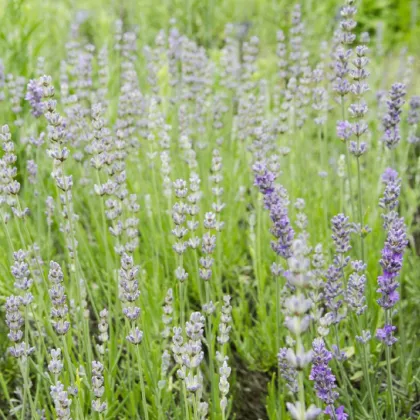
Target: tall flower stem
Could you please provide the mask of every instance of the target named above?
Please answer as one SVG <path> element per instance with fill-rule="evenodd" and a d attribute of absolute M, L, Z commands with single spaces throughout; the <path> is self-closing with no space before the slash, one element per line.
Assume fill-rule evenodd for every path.
<path fill-rule="evenodd" d="M 349 382 L 345 371 L 340 361 L 336 361 L 339 368 L 341 378 L 341 382 L 344 384 L 345 389 L 344 394 L 346 399 L 347 409 L 348 409 L 350 414 L 350 418 L 354 418 L 353 415 L 353 408 L 350 399 L 349 395 L 350 395 L 348 386 L 347 382 Z M 338 324 L 334 324 L 334 328 L 337 347 L 337 351 L 340 353 L 341 352 L 337 325 Z"/>
<path fill-rule="evenodd" d="M 279 351 L 280 347 L 280 332 L 281 324 L 280 317 L 281 319 L 280 296 L 280 282 L 279 275 L 276 275 L 276 305 L 275 303 L 276 309 L 276 351 Z M 277 363 L 277 386 L 278 402 L 282 401 L 281 400 L 281 378 L 280 365 L 281 364 Z M 281 418 L 280 413 L 281 407 L 278 407 L 277 411 L 277 418 Z"/>
<path fill-rule="evenodd" d="M 357 157 L 357 167 L 358 189 L 359 211 L 359 216 L 360 230 L 361 228 L 360 235 L 361 259 L 364 261 L 365 260 L 364 255 L 364 241 L 362 229 L 363 229 L 363 217 L 362 196 L 361 178 L 360 163 L 360 157 Z M 358 141 L 359 143 L 359 139 L 358 137 Z"/>
<path fill-rule="evenodd" d="M 146 394 L 145 387 L 142 363 L 139 347 L 140 346 L 136 345 L 136 353 L 138 369 L 141 392 L 141 395 L 143 407 L 144 415 L 146 420 L 149 420 L 149 417 L 147 405 Z"/>
<path fill-rule="evenodd" d="M 354 220 L 355 216 L 355 212 L 354 208 L 353 197 L 352 189 L 351 176 L 350 156 L 349 149 L 346 141 L 345 143 L 346 157 L 347 171 L 347 175 L 349 186 L 350 201 L 353 220 Z M 343 122 L 345 119 L 345 108 L 344 99 L 345 98 L 341 97 L 341 115 Z"/>
<path fill-rule="evenodd" d="M 363 374 L 365 380 L 371 407 L 373 414 L 374 420 L 379 420 L 379 416 L 377 410 L 376 404 L 373 393 L 372 388 L 372 384 L 370 379 L 369 368 L 368 361 L 369 363 L 369 354 L 367 346 L 367 343 L 362 343 L 362 353 L 361 362 L 362 366 Z M 363 330 L 361 323 L 361 318 L 357 317 L 359 331 L 360 331 L 361 335 Z"/>
<path fill-rule="evenodd" d="M 387 386 L 388 390 L 389 400 L 391 411 L 391 416 L 392 420 L 397 420 L 396 413 L 394 397 L 392 378 L 391 359 L 391 350 L 389 345 L 386 345 L 385 351 L 386 355 L 387 371 Z M 389 310 L 386 310 L 385 314 L 386 324 L 390 324 L 390 315 Z"/>
<path fill-rule="evenodd" d="M 214 349 L 213 344 L 212 325 L 211 314 L 208 314 L 207 319 L 207 339 L 209 358 L 209 364 L 211 387 L 211 410 L 212 416 L 216 411 L 216 399 L 215 394 L 216 386 L 215 382 L 214 365 Z M 208 281 L 206 281 L 205 284 L 206 303 L 210 303 L 211 295 L 210 286 Z"/>
<path fill-rule="evenodd" d="M 298 374 L 298 385 L 299 389 L 298 392 L 298 398 L 299 398 L 301 414 L 306 412 L 305 397 L 304 377 L 304 373 L 303 370 L 300 370 Z M 301 336 L 298 334 L 296 338 L 296 354 L 301 354 L 304 350 Z"/>

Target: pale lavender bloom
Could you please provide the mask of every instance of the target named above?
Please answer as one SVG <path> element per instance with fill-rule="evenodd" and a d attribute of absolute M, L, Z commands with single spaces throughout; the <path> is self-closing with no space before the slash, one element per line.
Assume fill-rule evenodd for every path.
<path fill-rule="evenodd" d="M 42 101 L 43 97 L 43 89 L 39 82 L 35 80 L 30 80 L 27 86 L 27 92 L 25 98 L 30 104 L 31 108 L 31 114 L 37 118 L 43 114 L 43 105 Z"/>
<path fill-rule="evenodd" d="M 391 346 L 397 342 L 398 340 L 393 334 L 396 329 L 396 327 L 390 324 L 385 324 L 383 328 L 382 329 L 378 329 L 376 333 L 376 338 L 381 341 L 388 346 Z"/>
<path fill-rule="evenodd" d="M 169 338 L 171 329 L 170 327 L 172 323 L 173 317 L 173 292 L 172 288 L 169 288 L 165 297 L 165 303 L 163 307 L 163 310 L 162 321 L 164 325 L 164 328 L 161 334 L 163 338 Z"/>
<path fill-rule="evenodd" d="M 9 347 L 8 351 L 12 357 L 20 359 L 21 358 L 25 358 L 34 352 L 35 348 L 30 346 L 22 340 L 23 336 L 22 326 L 24 325 L 25 321 L 21 313 L 21 306 L 31 303 L 30 300 L 24 302 L 25 298 L 12 295 L 7 298 L 5 306 L 6 316 L 6 324 L 9 329 L 8 338 L 13 342 L 13 346 Z"/>
<path fill-rule="evenodd" d="M 232 307 L 230 303 L 231 297 L 228 295 L 224 295 L 223 298 L 224 303 L 221 310 L 222 313 L 218 329 L 217 341 L 222 345 L 229 341 L 231 328 L 232 316 L 231 318 Z"/>
<path fill-rule="evenodd" d="M 420 121 L 420 96 L 412 96 L 409 102 L 410 109 L 408 114 L 407 121 L 410 125 L 414 125 L 419 123 Z"/>
<path fill-rule="evenodd" d="M 68 398 L 68 392 L 64 390 L 64 385 L 59 381 L 55 385 L 50 386 L 50 394 L 53 400 L 57 418 L 61 420 L 70 420 L 71 416 L 70 405 L 71 407 L 72 400 Z"/>
<path fill-rule="evenodd" d="M 335 72 L 336 78 L 333 87 L 334 91 L 342 98 L 350 92 L 350 84 L 347 79 L 349 71 L 349 67 L 348 63 L 352 53 L 352 50 L 345 49 L 343 46 L 339 46 L 335 54 Z"/>
<path fill-rule="evenodd" d="M 416 144 L 420 142 L 420 134 L 418 126 L 420 121 L 420 96 L 413 96 L 409 102 L 410 107 L 407 119 L 410 129 L 408 140 L 411 144 Z"/>
<path fill-rule="evenodd" d="M 326 273 L 326 281 L 324 289 L 324 293 L 325 303 L 331 314 L 333 318 L 333 322 L 337 324 L 345 317 L 345 313 L 343 314 L 341 310 L 343 303 L 342 297 L 343 291 L 342 265 L 337 256 L 336 256 L 332 265 L 330 265 Z M 344 262 L 346 265 L 346 260 Z"/>
<path fill-rule="evenodd" d="M 361 343 L 363 344 L 367 344 L 371 339 L 372 338 L 371 333 L 369 330 L 363 330 L 361 336 L 356 335 L 356 340 Z"/>
<path fill-rule="evenodd" d="M 27 167 L 28 179 L 29 183 L 33 185 L 37 183 L 37 180 L 38 166 L 35 162 L 34 160 L 28 160 L 27 163 Z"/>
<path fill-rule="evenodd" d="M 51 260 L 48 278 L 51 284 L 51 288 L 49 289 L 49 293 L 52 304 L 51 315 L 53 327 L 58 335 L 65 335 L 68 331 L 70 327 L 70 322 L 67 320 L 68 316 L 68 311 L 67 298 L 63 284 L 64 279 L 64 275 L 59 264 Z"/>
<path fill-rule="evenodd" d="M 381 215 L 384 221 L 383 226 L 385 230 L 389 230 L 389 229 L 393 222 L 398 216 L 397 210 L 399 203 L 399 198 L 401 190 L 401 180 L 399 177 L 397 172 L 391 168 L 387 168 L 382 176 L 382 181 L 385 185 L 384 195 L 379 199 L 379 206 L 385 210 L 385 213 Z"/>
<path fill-rule="evenodd" d="M 27 253 L 21 249 L 13 253 L 14 263 L 11 268 L 11 272 L 14 278 L 15 278 L 15 282 L 14 287 L 21 290 L 26 291 L 30 289 L 33 283 L 33 282 L 27 261 L 26 262 L 27 257 Z"/>
<path fill-rule="evenodd" d="M 62 371 L 64 366 L 62 361 L 61 358 L 61 350 L 60 348 L 54 349 L 54 348 L 50 350 L 51 359 L 49 363 L 48 364 L 48 369 L 51 374 L 58 376 Z"/>
<path fill-rule="evenodd" d="M 24 92 L 26 83 L 26 79 L 23 77 L 16 77 L 12 74 L 8 74 L 6 79 L 7 81 L 7 87 L 9 91 L 9 96 L 11 104 L 11 108 L 12 112 L 16 115 L 16 119 L 13 123 L 18 127 L 23 126 L 23 119 L 21 118 L 22 108 L 22 100 L 24 97 Z"/>
<path fill-rule="evenodd" d="M 200 312 L 193 312 L 190 317 L 185 326 L 185 331 L 188 341 L 184 343 L 182 335 L 182 328 L 173 328 L 174 335 L 172 341 L 172 349 L 175 361 L 180 367 L 177 372 L 177 376 L 184 381 L 187 391 L 192 393 L 201 392 L 203 385 L 203 378 L 199 368 L 204 358 L 204 352 L 202 348 L 203 332 L 205 319 Z"/>
<path fill-rule="evenodd" d="M 101 342 L 97 344 L 97 348 L 98 352 L 102 355 L 105 354 L 105 347 L 109 339 L 108 328 L 109 330 L 108 319 L 108 311 L 105 307 L 99 314 L 100 318 L 100 320 L 98 324 L 98 329 L 100 334 L 98 336 L 98 341 Z"/>
<path fill-rule="evenodd" d="M 278 58 L 277 62 L 278 70 L 278 74 L 279 78 L 283 80 L 286 79 L 287 75 L 287 64 L 288 66 L 287 57 L 287 48 L 285 44 L 285 36 L 283 30 L 278 30 L 276 36 L 277 40 L 277 44 L 276 53 Z"/>
<path fill-rule="evenodd" d="M 12 342 L 18 342 L 22 339 L 23 335 L 21 328 L 24 324 L 24 319 L 20 311 L 20 308 L 22 304 L 21 298 L 18 296 L 14 296 L 12 295 L 7 298 L 5 306 L 6 316 L 6 324 L 10 330 L 8 337 Z"/>
<path fill-rule="evenodd" d="M 352 133 L 352 126 L 350 122 L 346 121 L 338 121 L 336 126 L 337 136 L 339 138 L 344 141 L 346 141 L 351 137 Z"/>
<path fill-rule="evenodd" d="M 287 357 L 288 348 L 280 348 L 277 356 L 278 358 L 278 362 L 281 374 L 286 383 L 287 387 L 292 394 L 296 394 L 298 391 L 297 370 L 296 367 L 291 364 Z"/>
<path fill-rule="evenodd" d="M 275 174 L 267 169 L 265 163 L 259 162 L 253 166 L 255 177 L 254 185 L 258 187 L 263 194 L 265 207 L 270 211 L 270 215 L 273 225 L 270 232 L 274 235 L 277 241 L 272 241 L 272 249 L 280 256 L 288 260 L 292 254 L 292 245 L 294 237 L 294 231 L 289 220 L 287 207 L 288 203 L 287 191 L 281 186 L 275 186 L 274 183 L 276 177 Z"/>
<path fill-rule="evenodd" d="M 366 68 L 369 61 L 366 56 L 368 49 L 365 45 L 358 45 L 355 49 L 356 57 L 352 60 L 353 67 L 350 71 L 350 77 L 354 80 L 350 88 L 357 102 L 350 105 L 349 112 L 355 121 L 352 125 L 352 131 L 357 141 L 351 141 L 349 145 L 349 152 L 358 158 L 368 151 L 366 142 L 359 140 L 368 130 L 368 126 L 364 119 L 364 118 L 368 111 L 368 108 L 363 96 L 369 89 L 369 85 L 365 82 L 369 75 L 369 73 Z"/>
<path fill-rule="evenodd" d="M 330 415 L 334 420 L 336 413 L 341 417 L 338 417 L 342 420 L 347 418 L 343 408 L 341 407 L 336 411 L 334 404 L 339 396 L 337 390 L 336 379 L 331 369 L 328 365 L 333 357 L 331 352 L 328 351 L 322 338 L 316 338 L 313 342 L 313 364 L 309 379 L 314 381 L 314 387 L 318 398 L 320 398 L 327 406 L 325 413 Z"/>
<path fill-rule="evenodd" d="M 100 401 L 103 395 L 105 390 L 104 386 L 103 365 L 98 361 L 92 361 L 92 390 L 95 398 L 92 402 L 92 407 L 93 411 L 101 413 L 106 411 L 107 407 L 107 403 Z"/>
<path fill-rule="evenodd" d="M 220 406 L 222 410 L 225 410 L 228 404 L 227 397 L 228 391 L 229 393 L 230 385 L 228 379 L 231 373 L 231 369 L 228 365 L 226 360 L 224 360 L 222 365 L 219 369 L 219 373 L 220 377 L 219 382 L 219 390 L 221 394 L 221 397 Z"/>
<path fill-rule="evenodd" d="M 356 36 L 353 32 L 357 24 L 354 19 L 355 13 L 356 15 L 357 10 L 354 5 L 355 1 L 353 0 L 346 0 L 345 6 L 343 6 L 340 13 L 341 13 L 342 18 L 340 22 L 341 36 L 341 40 L 342 44 L 347 45 L 351 45 L 356 40 Z"/>
<path fill-rule="evenodd" d="M 399 126 L 401 119 L 400 117 L 404 103 L 404 98 L 406 94 L 404 83 L 396 83 L 392 85 L 387 102 L 388 111 L 383 118 L 383 124 L 384 134 L 381 140 L 384 142 L 388 149 L 392 150 L 397 146 L 401 139 L 400 130 Z"/>
<path fill-rule="evenodd" d="M 345 299 L 351 310 L 352 310 L 358 315 L 363 314 L 367 308 L 365 295 L 366 277 L 363 273 L 366 269 L 366 265 L 361 261 L 352 261 L 351 265 L 354 271 L 349 277 L 346 292 Z"/>
<path fill-rule="evenodd" d="M 332 238 L 334 242 L 336 252 L 339 254 L 344 254 L 348 252 L 351 248 L 350 243 L 350 225 L 348 221 L 350 219 L 343 214 L 338 214 L 332 218 L 331 223 L 332 221 L 332 232 L 333 230 Z"/>
<path fill-rule="evenodd" d="M 301 75 L 302 71 L 301 63 L 302 61 L 302 42 L 304 30 L 304 25 L 302 21 L 301 10 L 301 4 L 295 4 L 292 11 L 289 44 L 290 44 L 289 63 L 289 76 L 293 77 L 297 77 Z"/>
<path fill-rule="evenodd" d="M 142 342 L 143 338 L 143 333 L 138 327 L 134 327 L 134 328 L 130 330 L 128 335 L 126 337 L 127 341 L 131 343 L 131 344 L 138 345 Z"/>

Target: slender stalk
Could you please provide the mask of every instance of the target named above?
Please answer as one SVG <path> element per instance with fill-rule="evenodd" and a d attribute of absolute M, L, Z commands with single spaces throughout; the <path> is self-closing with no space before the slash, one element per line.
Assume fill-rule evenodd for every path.
<path fill-rule="evenodd" d="M 363 217 L 362 196 L 361 178 L 360 163 L 360 157 L 357 157 L 357 170 L 358 186 L 358 190 L 359 212 L 359 216 L 360 230 L 361 228 L 360 235 L 361 259 L 364 261 L 364 238 L 362 233 L 363 225 Z"/>
<path fill-rule="evenodd" d="M 352 186 L 351 179 L 351 170 L 350 159 L 350 155 L 347 143 L 345 143 L 346 156 L 347 172 L 347 176 L 349 184 L 350 203 L 351 207 L 352 215 L 354 221 L 355 218 L 355 212 L 353 200 Z M 342 119 L 344 122 L 345 118 L 345 114 L 344 99 L 345 98 L 341 97 L 341 109 Z"/>
<path fill-rule="evenodd" d="M 362 346 L 362 354 L 361 361 L 363 373 L 364 378 L 366 382 L 366 386 L 373 414 L 374 420 L 379 420 L 379 416 L 378 414 L 376 405 L 372 390 L 372 386 L 369 371 L 369 364 L 368 366 L 369 358 L 369 354 L 367 344 L 363 343 Z M 358 328 L 361 335 L 363 330 L 360 317 L 357 317 Z M 353 326 L 356 328 L 356 325 Z"/>
<path fill-rule="evenodd" d="M 276 310 L 276 351 L 279 351 L 280 345 L 281 318 L 280 297 L 280 280 L 278 274 L 276 277 L 276 304 L 275 302 Z M 279 363 L 277 363 L 277 388 L 278 402 L 282 401 L 281 400 L 281 375 Z M 280 412 L 281 408 L 280 406 L 276 411 L 277 415 L 277 418 L 281 418 Z"/>
<path fill-rule="evenodd" d="M 387 386 L 388 390 L 389 400 L 391 411 L 391 416 L 392 420 L 397 420 L 396 413 L 394 397 L 392 378 L 391 359 L 391 351 L 390 346 L 386 345 L 385 351 L 386 355 L 387 371 Z M 390 321 L 390 315 L 389 310 L 386 310 L 385 316 L 386 322 L 387 325 Z"/>
<path fill-rule="evenodd" d="M 149 415 L 147 405 L 145 386 L 143 373 L 141 357 L 140 352 L 138 345 L 136 345 L 137 366 L 138 368 L 139 378 L 140 382 L 141 394 L 142 401 L 144 414 L 146 420 L 150 419 L 149 418 Z"/>
<path fill-rule="evenodd" d="M 349 394 L 350 396 L 348 385 L 347 386 L 348 379 L 345 370 L 344 370 L 341 362 L 337 360 L 337 364 L 339 368 L 341 378 L 341 382 L 343 383 L 345 388 L 344 393 L 346 399 L 347 407 L 350 413 L 350 418 L 354 418 L 353 409 L 350 399 Z M 341 352 L 337 324 L 334 324 L 335 337 L 336 339 L 337 350 L 339 353 Z"/>
<path fill-rule="evenodd" d="M 211 313 L 207 317 L 207 339 L 209 359 L 209 366 L 211 386 L 211 411 L 213 416 L 216 412 L 216 398 L 215 393 L 216 389 L 214 369 L 214 350 L 213 341 L 212 326 Z M 211 295 L 210 286 L 207 280 L 205 284 L 206 294 L 206 301 L 207 303 L 211 300 Z"/>

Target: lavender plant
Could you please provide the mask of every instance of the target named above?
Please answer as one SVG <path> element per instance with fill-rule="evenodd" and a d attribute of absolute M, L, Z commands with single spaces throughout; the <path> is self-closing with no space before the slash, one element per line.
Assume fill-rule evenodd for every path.
<path fill-rule="evenodd" d="M 14 419 L 167 419 L 203 420 L 265 418 L 277 420 L 419 418 L 417 379 L 420 374 L 418 252 L 419 165 L 418 152 L 419 127 L 418 56 L 413 44 L 419 27 L 414 10 L 391 1 L 375 5 L 377 24 L 372 22 L 368 3 L 354 0 L 292 3 L 266 2 L 184 2 L 154 8 L 148 0 L 119 3 L 117 8 L 87 0 L 79 11 L 77 2 L 42 3 L 35 0 L 21 7 L 5 2 L 0 41 L 0 109 L 3 120 L 0 138 L 0 336 L 0 417 Z"/>

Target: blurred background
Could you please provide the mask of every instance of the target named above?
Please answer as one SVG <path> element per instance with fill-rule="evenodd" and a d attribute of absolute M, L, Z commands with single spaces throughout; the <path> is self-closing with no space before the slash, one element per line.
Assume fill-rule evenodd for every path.
<path fill-rule="evenodd" d="M 288 29 L 290 12 L 295 2 L 290 0 L 110 0 L 0 0 L 0 56 L 9 71 L 19 71 L 22 75 L 30 76 L 37 57 L 42 55 L 51 66 L 57 65 L 65 52 L 64 46 L 67 41 L 72 22 L 80 25 L 80 34 L 97 46 L 111 41 L 115 22 L 118 18 L 122 20 L 126 29 L 137 30 L 141 44 L 151 43 L 160 29 L 167 29 L 175 20 L 178 28 L 201 44 L 210 47 L 218 47 L 223 43 L 224 27 L 229 22 L 237 24 L 239 39 L 253 33 L 259 36 L 263 47 L 262 54 L 275 54 L 276 29 Z M 368 32 L 381 46 L 384 55 L 403 46 L 413 54 L 418 54 L 418 41 L 420 37 L 419 0 L 362 0 L 357 2 L 359 10 L 357 32 Z M 321 41 L 329 39 L 336 26 L 342 0 L 301 0 L 302 8 L 308 38 L 318 46 Z"/>

